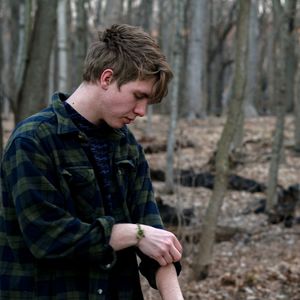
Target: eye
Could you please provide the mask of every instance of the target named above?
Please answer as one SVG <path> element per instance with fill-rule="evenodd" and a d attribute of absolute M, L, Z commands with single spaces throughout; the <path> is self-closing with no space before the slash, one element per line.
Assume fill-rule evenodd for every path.
<path fill-rule="evenodd" d="M 141 100 L 145 98 L 145 96 L 143 95 L 138 94 L 134 94 L 134 96 L 137 100 Z"/>

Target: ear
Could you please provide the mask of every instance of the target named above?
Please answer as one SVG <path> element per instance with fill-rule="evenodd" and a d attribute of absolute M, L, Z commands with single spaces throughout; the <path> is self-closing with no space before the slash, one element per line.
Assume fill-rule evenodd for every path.
<path fill-rule="evenodd" d="M 113 70 L 111 69 L 105 69 L 102 73 L 99 79 L 100 86 L 104 89 L 107 90 L 109 86 L 113 79 Z"/>

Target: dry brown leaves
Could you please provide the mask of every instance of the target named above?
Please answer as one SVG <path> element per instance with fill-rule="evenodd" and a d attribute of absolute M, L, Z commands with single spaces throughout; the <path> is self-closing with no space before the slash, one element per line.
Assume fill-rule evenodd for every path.
<path fill-rule="evenodd" d="M 285 228 L 283 224 L 269 225 L 264 214 L 244 214 L 245 210 L 255 201 L 266 196 L 261 193 L 251 194 L 246 192 L 228 191 L 223 203 L 219 224 L 238 227 L 246 230 L 248 234 L 243 234 L 229 241 L 216 244 L 214 248 L 214 260 L 211 266 L 208 278 L 202 281 L 194 280 L 193 268 L 197 251 L 197 245 L 189 245 L 184 241 L 185 254 L 182 261 L 183 269 L 180 280 L 185 299 L 218 300 L 228 299 L 237 300 L 300 300 L 300 225 L 296 224 L 291 228 Z M 184 146 L 176 148 L 175 168 L 182 169 L 192 168 L 196 171 L 205 170 L 216 148 L 225 120 L 221 118 L 207 118 L 209 119 L 189 122 L 183 120 L 179 122 L 176 134 L 178 144 Z M 243 147 L 239 151 L 234 173 L 263 183 L 267 182 L 275 120 L 271 117 L 246 119 L 244 140 Z M 197 218 L 196 223 L 200 223 L 211 195 L 212 191 L 204 188 L 191 188 L 178 186 L 175 195 L 164 195 L 164 183 L 154 182 L 156 193 L 161 195 L 165 202 L 175 205 L 178 200 L 183 207 L 193 207 Z M 280 166 L 278 181 L 284 188 L 300 182 L 300 159 L 293 151 L 293 117 L 288 117 L 286 123 L 284 160 Z M 151 143 L 166 143 L 168 121 L 166 117 L 154 116 Z M 166 153 L 146 154 L 151 167 L 155 169 L 164 169 L 166 164 Z M 140 140 L 144 136 L 146 121 L 145 119 L 136 123 L 132 129 Z M 146 288 L 146 284 L 143 280 L 143 286 L 146 300 L 159 299 L 158 292 Z M 190 144 L 195 147 L 186 147 Z M 298 217 L 300 212 L 298 207 Z"/>

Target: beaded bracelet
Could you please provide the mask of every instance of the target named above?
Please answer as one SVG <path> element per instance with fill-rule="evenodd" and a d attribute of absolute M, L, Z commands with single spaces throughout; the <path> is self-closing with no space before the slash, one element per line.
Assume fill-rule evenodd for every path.
<path fill-rule="evenodd" d="M 137 224 L 137 229 L 136 236 L 138 243 L 139 243 L 141 239 L 145 237 L 144 230 L 142 229 L 140 224 Z"/>

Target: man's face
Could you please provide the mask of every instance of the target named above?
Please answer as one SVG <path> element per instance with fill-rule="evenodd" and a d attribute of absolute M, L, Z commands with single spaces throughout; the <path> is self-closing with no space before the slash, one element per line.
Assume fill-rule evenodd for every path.
<path fill-rule="evenodd" d="M 106 92 L 105 100 L 102 103 L 101 111 L 102 119 L 109 125 L 114 128 L 120 128 L 127 124 L 132 123 L 136 117 L 142 117 L 146 114 L 147 106 L 151 101 L 150 97 L 154 83 L 154 79 L 147 80 L 140 80 L 132 81 L 122 85 L 119 89 L 116 81 L 110 83 Z"/>

